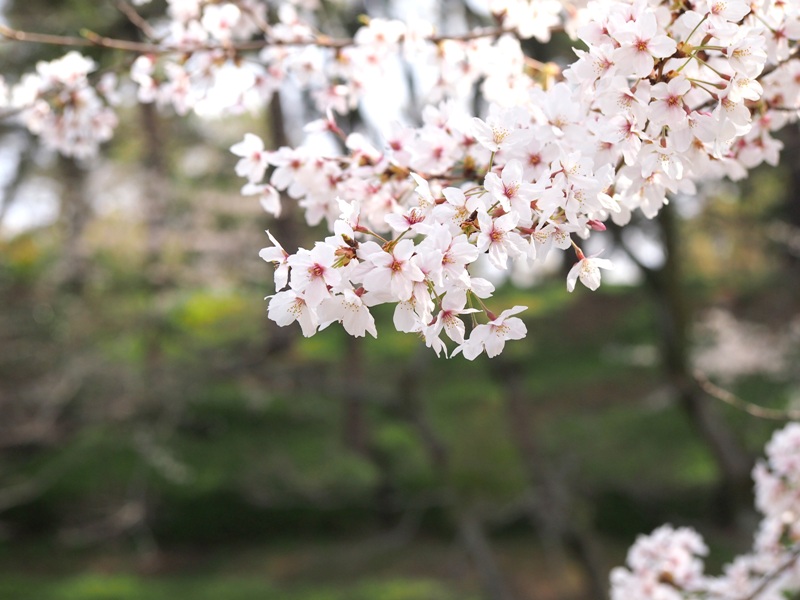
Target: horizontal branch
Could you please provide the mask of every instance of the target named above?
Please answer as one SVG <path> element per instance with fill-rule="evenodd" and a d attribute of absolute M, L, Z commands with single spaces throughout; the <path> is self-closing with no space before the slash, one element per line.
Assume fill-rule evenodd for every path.
<path fill-rule="evenodd" d="M 81 31 L 81 37 L 46 34 L 19 30 L 0 24 L 0 37 L 13 41 L 72 47 L 99 47 L 143 54 L 165 54 L 176 53 L 189 54 L 195 52 L 221 50 L 230 52 L 251 51 L 271 47 L 293 47 L 314 46 L 336 50 L 357 45 L 353 38 L 333 38 L 323 35 L 318 35 L 312 39 L 282 40 L 267 39 L 223 44 L 216 43 L 212 44 L 177 45 L 131 41 L 105 37 L 86 29 Z M 505 34 L 514 34 L 515 30 L 510 28 L 494 27 L 495 28 L 478 29 L 459 35 L 436 35 L 425 38 L 429 42 L 436 44 L 448 41 L 468 41 L 484 38 L 495 38 Z"/>

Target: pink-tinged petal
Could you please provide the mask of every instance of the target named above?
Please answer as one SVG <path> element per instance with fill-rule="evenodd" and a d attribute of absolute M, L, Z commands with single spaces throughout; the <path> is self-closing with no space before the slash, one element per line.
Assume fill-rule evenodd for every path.
<path fill-rule="evenodd" d="M 444 328 L 448 337 L 455 342 L 460 344 L 464 342 L 465 326 L 462 320 L 455 316 L 451 316 L 451 317 L 444 319 Z"/>
<path fill-rule="evenodd" d="M 499 243 L 491 243 L 489 246 L 489 260 L 497 269 L 506 269 L 507 267 L 508 254 L 503 244 Z"/>
<path fill-rule="evenodd" d="M 301 327 L 304 337 L 312 337 L 316 332 L 316 327 L 317 329 L 316 320 L 313 311 L 308 307 L 298 315 L 297 320 Z"/>
<path fill-rule="evenodd" d="M 645 77 L 649 75 L 653 69 L 654 65 L 654 59 L 650 54 L 642 52 L 637 52 L 633 59 L 633 68 L 631 72 L 632 75 L 638 77 Z"/>
<path fill-rule="evenodd" d="M 504 326 L 506 327 L 505 336 L 507 340 L 516 340 L 523 339 L 527 334 L 527 327 L 521 319 L 514 317 L 504 322 Z"/>
<path fill-rule="evenodd" d="M 581 267 L 581 261 L 576 262 L 570 270 L 567 276 L 567 288 L 568 292 L 573 292 L 578 279 Z"/>
<path fill-rule="evenodd" d="M 292 290 L 287 290 L 276 294 L 270 297 L 270 301 L 268 307 L 268 317 L 280 326 L 286 326 L 297 320 L 300 324 L 304 336 L 309 337 L 316 332 L 317 322 L 317 318 L 315 313 L 307 304 L 304 298 Z"/>
<path fill-rule="evenodd" d="M 286 256 L 280 248 L 272 247 L 262 248 L 259 252 L 259 257 L 268 262 L 283 262 L 286 260 Z"/>
<path fill-rule="evenodd" d="M 230 149 L 231 152 L 237 156 L 243 157 L 247 157 L 256 152 L 260 152 L 264 150 L 264 144 L 261 138 L 251 133 L 245 133 L 243 141 L 233 145 Z"/>
<path fill-rule="evenodd" d="M 520 305 L 515 305 L 514 307 L 505 310 L 495 319 L 494 323 L 501 322 L 510 317 L 525 311 L 529 307 Z"/>
<path fill-rule="evenodd" d="M 375 326 L 374 319 L 366 307 L 362 305 L 357 306 L 353 303 L 347 302 L 345 308 L 342 320 L 342 324 L 346 332 L 355 337 L 365 337 L 366 332 L 369 332 L 373 337 L 377 338 L 377 332 Z"/>
<path fill-rule="evenodd" d="M 400 261 L 407 261 L 413 254 L 415 250 L 414 242 L 409 239 L 405 239 L 397 243 L 393 251 L 393 254 L 396 259 Z"/>
<path fill-rule="evenodd" d="M 281 212 L 281 208 L 280 195 L 276 189 L 269 185 L 265 185 L 264 188 L 259 196 L 259 201 L 263 210 L 276 218 L 280 216 Z"/>
<path fill-rule="evenodd" d="M 492 152 L 496 152 L 499 148 L 499 147 L 492 129 L 488 124 L 475 116 L 472 121 L 472 135 L 480 144 Z"/>
<path fill-rule="evenodd" d="M 422 328 L 422 324 L 416 312 L 413 300 L 409 301 L 402 301 L 397 304 L 393 316 L 393 324 L 398 331 L 409 333 L 418 331 Z"/>
<path fill-rule="evenodd" d="M 393 295 L 400 300 L 403 301 L 409 300 L 412 296 L 413 292 L 413 281 L 401 275 L 396 274 L 391 277 L 391 290 Z"/>
<path fill-rule="evenodd" d="M 484 341 L 484 345 L 487 356 L 491 358 L 500 354 L 504 348 L 505 343 L 505 339 L 501 333 L 497 332 L 491 332 Z"/>
<path fill-rule="evenodd" d="M 613 269 L 613 263 L 610 259 L 594 258 L 592 260 L 597 267 L 604 269 Z"/>
<path fill-rule="evenodd" d="M 504 187 L 501 178 L 495 173 L 491 172 L 486 175 L 484 182 L 484 187 L 493 197 L 502 199 Z"/>
<path fill-rule="evenodd" d="M 519 220 L 519 215 L 515 213 L 508 213 L 501 216 L 495 220 L 495 227 L 503 231 L 507 232 L 514 228 L 517 224 Z"/>
<path fill-rule="evenodd" d="M 656 34 L 658 27 L 657 21 L 655 15 L 651 12 L 644 12 L 638 19 L 633 26 L 643 39 L 651 39 Z"/>
<path fill-rule="evenodd" d="M 467 202 L 466 197 L 463 191 L 457 188 L 453 187 L 449 187 L 442 190 L 443 195 L 447 201 L 449 203 L 455 206 L 462 206 Z"/>
<path fill-rule="evenodd" d="M 512 183 L 521 182 L 523 178 L 523 170 L 520 160 L 514 159 L 508 162 L 503 169 L 502 174 L 502 180 L 506 183 Z"/>
<path fill-rule="evenodd" d="M 384 251 L 380 251 L 370 255 L 368 258 L 369 262 L 370 262 L 377 267 L 388 268 L 395 260 L 392 254 Z"/>
<path fill-rule="evenodd" d="M 362 282 L 364 287 L 368 291 L 373 291 L 378 292 L 390 290 L 392 280 L 391 271 L 385 269 L 377 268 L 364 275 Z"/>
<path fill-rule="evenodd" d="M 324 300 L 330 296 L 326 283 L 322 277 L 316 277 L 311 279 L 303 291 L 307 303 L 310 307 L 317 308 L 322 302 Z"/>
<path fill-rule="evenodd" d="M 668 36 L 662 35 L 658 35 L 651 39 L 648 44 L 648 50 L 654 57 L 663 58 L 670 56 L 675 53 L 677 46 L 676 42 Z"/>

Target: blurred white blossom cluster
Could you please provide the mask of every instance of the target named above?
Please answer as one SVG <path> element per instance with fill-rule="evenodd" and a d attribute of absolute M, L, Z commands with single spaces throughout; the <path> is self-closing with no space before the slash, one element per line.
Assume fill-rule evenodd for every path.
<path fill-rule="evenodd" d="M 9 92 L 4 84 L 0 81 L 0 110 L 7 108 L 17 111 L 20 119 L 29 130 L 40 137 L 45 145 L 66 155 L 84 158 L 95 155 L 100 144 L 112 138 L 118 120 L 113 107 L 118 101 L 116 89 L 117 77 L 112 73 L 106 73 L 93 83 L 88 77 L 97 67 L 94 61 L 73 51 L 56 60 L 38 63 L 35 73 L 26 74 Z"/>
<path fill-rule="evenodd" d="M 756 507 L 763 516 L 751 552 L 737 557 L 719 577 L 704 574 L 703 557 L 709 552 L 700 535 L 692 529 L 663 526 L 647 536 L 641 536 L 629 551 L 625 567 L 618 567 L 611 572 L 611 600 L 685 600 L 690 599 L 717 600 L 784 600 L 800 592 L 800 423 L 792 423 L 775 433 L 766 447 L 766 461 L 759 463 L 754 470 Z"/>
<path fill-rule="evenodd" d="M 290 83 L 309 92 L 319 110 L 331 109 L 342 115 L 354 109 L 367 92 L 381 90 L 393 62 L 403 60 L 412 65 L 425 65 L 437 73 L 436 81 L 426 93 L 429 101 L 454 96 L 467 97 L 477 81 L 485 79 L 484 90 L 491 92 L 494 82 L 504 81 L 500 87 L 529 86 L 522 72 L 524 58 L 517 37 L 508 35 L 495 39 L 490 36 L 461 39 L 438 38 L 433 24 L 419 20 L 410 22 L 373 17 L 346 43 L 331 39 L 317 31 L 314 4 L 279 2 L 273 6 L 277 19 L 268 23 L 267 4 L 250 0 L 224 3 L 195 0 L 169 0 L 168 20 L 162 44 L 185 52 L 143 55 L 133 65 L 132 78 L 139 86 L 139 101 L 172 105 L 180 115 L 190 111 L 237 112 L 261 108 L 283 84 Z M 521 28 L 524 36 L 547 40 L 551 29 L 560 25 L 561 4 L 557 0 L 505 4 L 540 7 L 535 28 Z M 236 43 L 255 39 L 262 43 L 263 49 L 246 54 L 236 51 Z M 503 8 L 504 20 L 518 22 L 522 16 L 519 10 Z"/>

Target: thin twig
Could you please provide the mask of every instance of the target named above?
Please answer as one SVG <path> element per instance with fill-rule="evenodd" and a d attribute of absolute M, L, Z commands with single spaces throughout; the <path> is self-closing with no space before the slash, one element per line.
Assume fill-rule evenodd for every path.
<path fill-rule="evenodd" d="M 765 575 L 757 587 L 749 595 L 741 600 L 755 600 L 762 591 L 773 581 L 784 572 L 793 566 L 794 564 L 800 556 L 800 545 L 796 545 L 792 550 L 789 557 L 786 562 L 778 567 L 773 571 Z"/>
<path fill-rule="evenodd" d="M 261 32 L 268 36 L 270 32 L 269 24 L 260 17 L 253 8 L 247 5 L 243 5 L 237 0 L 236 4 L 241 11 L 245 13 L 250 20 L 258 27 Z"/>
<path fill-rule="evenodd" d="M 151 44 L 109 38 L 103 37 L 93 32 L 86 30 L 82 32 L 84 37 L 64 36 L 20 31 L 0 24 L 0 37 L 15 41 L 47 44 L 60 46 L 83 47 L 97 46 L 141 53 L 162 53 L 166 51 L 178 51 L 178 49 L 165 50 L 163 47 Z"/>
<path fill-rule="evenodd" d="M 705 374 L 695 369 L 693 375 L 697 383 L 705 393 L 753 416 L 764 419 L 785 421 L 796 420 L 800 420 L 800 410 L 782 409 L 772 409 L 760 406 L 742 399 L 725 389 L 721 388 L 710 381 Z"/>
<path fill-rule="evenodd" d="M 761 73 L 759 74 L 758 79 L 761 79 L 778 69 L 779 67 L 788 62 L 792 59 L 797 57 L 800 52 L 800 45 L 796 45 L 789 53 L 786 58 L 778 62 L 763 69 Z"/>
<path fill-rule="evenodd" d="M 123 15 L 149 39 L 157 39 L 157 34 L 148 21 L 139 14 L 134 7 L 124 0 L 115 0 L 115 6 Z"/>

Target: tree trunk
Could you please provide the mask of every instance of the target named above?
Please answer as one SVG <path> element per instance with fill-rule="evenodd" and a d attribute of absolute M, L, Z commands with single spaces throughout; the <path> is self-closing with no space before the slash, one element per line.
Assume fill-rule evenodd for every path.
<path fill-rule="evenodd" d="M 510 432 L 522 460 L 533 498 L 527 507 L 528 516 L 536 530 L 540 532 L 547 556 L 551 560 L 554 572 L 566 575 L 570 556 L 583 572 L 590 599 L 606 600 L 608 584 L 607 575 L 599 559 L 589 532 L 577 519 L 569 492 L 545 458 L 533 434 L 533 427 L 523 373 L 525 365 L 500 357 L 493 365 L 493 373 L 497 381 L 503 385 Z"/>
<path fill-rule="evenodd" d="M 722 479 L 720 494 L 720 516 L 723 521 L 730 522 L 740 507 L 749 503 L 750 473 L 752 461 L 729 427 L 698 385 L 692 373 L 690 352 L 691 348 L 690 326 L 692 321 L 690 303 L 687 297 L 682 265 L 679 224 L 674 206 L 670 204 L 663 207 L 658 216 L 666 259 L 663 268 L 648 279 L 658 305 L 661 334 L 663 362 L 668 382 L 674 390 L 683 409 L 714 459 Z"/>

